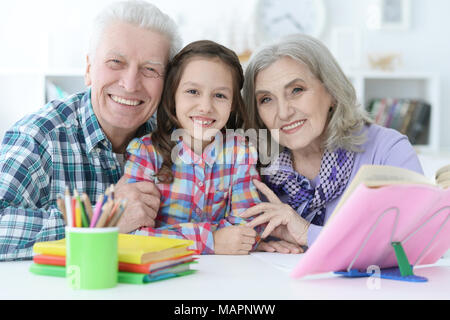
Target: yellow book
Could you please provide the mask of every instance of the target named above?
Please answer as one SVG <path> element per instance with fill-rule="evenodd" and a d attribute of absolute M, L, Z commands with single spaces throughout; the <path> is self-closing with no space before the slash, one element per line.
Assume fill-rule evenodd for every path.
<path fill-rule="evenodd" d="M 187 248 L 195 243 L 190 240 L 177 239 L 160 237 L 142 236 L 137 235 L 119 234 L 118 253 L 119 261 L 134 264 L 143 264 L 182 255 L 183 254 L 188 254 L 191 252 Z M 34 254 L 59 256 L 66 256 L 66 248 L 65 239 L 60 239 L 62 240 L 35 243 L 33 250 Z"/>

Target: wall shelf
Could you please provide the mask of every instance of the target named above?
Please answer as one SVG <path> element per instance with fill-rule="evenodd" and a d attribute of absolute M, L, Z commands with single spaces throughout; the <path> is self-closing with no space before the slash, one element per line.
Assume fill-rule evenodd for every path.
<path fill-rule="evenodd" d="M 390 72 L 368 71 L 354 71 L 346 73 L 354 85 L 360 104 L 366 108 L 373 99 L 381 99 L 386 98 L 399 99 L 422 100 L 428 102 L 431 106 L 431 112 L 428 127 L 428 139 L 427 143 L 415 146 L 418 151 L 429 152 L 439 150 L 440 142 L 440 118 L 441 114 L 440 95 L 440 81 L 438 75 L 430 73 L 406 72 Z"/>

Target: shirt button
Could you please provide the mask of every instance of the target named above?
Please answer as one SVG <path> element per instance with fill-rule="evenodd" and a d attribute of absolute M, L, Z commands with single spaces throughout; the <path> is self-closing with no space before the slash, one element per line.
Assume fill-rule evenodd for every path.
<path fill-rule="evenodd" d="M 204 183 L 203 185 L 203 182 L 199 181 L 201 182 L 198 183 L 199 187 L 203 187 Z"/>

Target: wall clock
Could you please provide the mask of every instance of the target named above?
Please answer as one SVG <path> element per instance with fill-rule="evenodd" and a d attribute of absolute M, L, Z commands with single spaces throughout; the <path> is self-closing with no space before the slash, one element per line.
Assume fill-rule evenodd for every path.
<path fill-rule="evenodd" d="M 326 15 L 325 5 L 323 0 L 258 0 L 256 6 L 256 31 L 259 42 L 271 41 L 290 34 L 301 33 L 307 34 L 318 38 L 322 33 L 325 25 Z"/>

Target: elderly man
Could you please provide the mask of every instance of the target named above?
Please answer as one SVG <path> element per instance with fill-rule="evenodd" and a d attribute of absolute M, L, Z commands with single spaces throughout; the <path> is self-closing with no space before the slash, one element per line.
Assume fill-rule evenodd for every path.
<path fill-rule="evenodd" d="M 128 205 L 119 225 L 120 232 L 127 233 L 144 226 L 153 226 L 158 211 L 160 194 L 152 183 L 144 182 L 127 185 L 122 179 L 125 150 L 132 138 L 151 132 L 155 126 L 154 115 L 162 94 L 165 68 L 168 62 L 180 49 L 181 41 L 175 23 L 157 8 L 145 1 L 131 1 L 112 4 L 97 17 L 87 61 L 85 80 L 89 90 L 73 95 L 63 101 L 53 101 L 39 111 L 24 118 L 11 128 L 6 134 L 1 147 L 0 162 L 0 261 L 32 258 L 32 247 L 35 242 L 63 239 L 65 225 L 62 214 L 56 206 L 57 197 L 63 194 L 66 187 L 87 194 L 94 203 L 110 184 L 116 184 L 115 196 L 129 199 Z"/>

